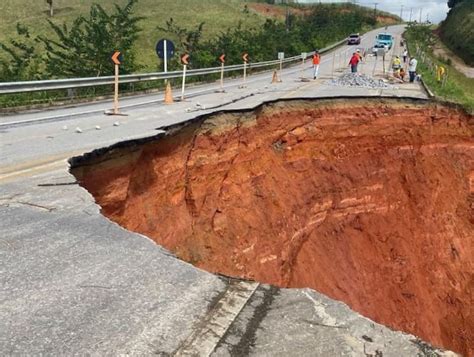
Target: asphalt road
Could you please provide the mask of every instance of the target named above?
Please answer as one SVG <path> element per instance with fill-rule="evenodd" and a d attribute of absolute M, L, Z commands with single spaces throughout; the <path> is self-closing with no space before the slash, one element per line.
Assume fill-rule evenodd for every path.
<path fill-rule="evenodd" d="M 44 166 L 48 169 L 55 165 L 59 166 L 68 157 L 117 142 L 156 134 L 156 128 L 188 120 L 194 116 L 218 109 L 255 106 L 266 100 L 295 97 L 353 96 L 365 95 L 410 96 L 425 97 L 419 85 L 403 84 L 390 89 L 376 90 L 357 88 L 346 88 L 327 85 L 328 81 L 349 70 L 347 64 L 352 53 L 356 47 L 369 48 L 373 45 L 375 35 L 380 31 L 373 31 L 363 35 L 361 46 L 343 46 L 323 56 L 320 71 L 320 77 L 317 81 L 304 82 L 301 78 L 311 78 L 312 72 L 311 65 L 308 60 L 304 67 L 299 64 L 283 70 L 280 83 L 271 84 L 271 72 L 260 73 L 249 77 L 244 88 L 239 88 L 242 84 L 242 79 L 225 80 L 225 93 L 214 93 L 219 87 L 219 83 L 206 84 L 190 89 L 187 93 L 190 99 L 170 105 L 163 104 L 163 93 L 122 98 L 120 102 L 124 116 L 108 116 L 103 114 L 113 106 L 109 101 L 6 116 L 0 119 L 0 180 L 37 170 L 43 170 Z M 368 57 L 359 67 L 360 71 L 367 74 L 378 76 L 382 74 L 382 64 L 380 60 L 375 63 L 375 58 Z M 403 30 L 403 26 L 394 26 L 389 29 L 396 36 L 395 47 L 387 56 L 387 62 L 393 53 L 400 52 L 398 40 Z"/>
<path fill-rule="evenodd" d="M 302 81 L 301 77 L 311 77 L 311 66 L 297 66 L 283 70 L 282 83 L 270 84 L 271 73 L 263 73 L 250 77 L 245 88 L 240 88 L 241 79 L 226 81 L 226 93 L 213 93 L 219 84 L 208 84 L 195 88 L 191 92 L 203 92 L 184 102 L 164 106 L 161 94 L 122 99 L 121 103 L 126 116 L 112 117 L 101 114 L 112 105 L 104 102 L 5 117 L 0 120 L 0 319 L 0 354 L 5 355 L 113 355 L 120 354 L 143 355 L 183 355 L 360 356 L 381 353 L 385 356 L 416 356 L 429 349 L 413 336 L 390 330 L 359 315 L 343 304 L 308 289 L 279 289 L 255 282 L 245 282 L 212 275 L 181 261 L 145 237 L 125 230 L 103 217 L 90 194 L 76 184 L 67 170 L 67 157 L 128 139 L 155 135 L 159 127 L 181 122 L 217 109 L 251 108 L 265 101 L 281 98 L 348 96 L 407 96 L 426 98 L 418 84 L 382 89 L 370 89 L 335 87 L 325 82 L 349 69 L 346 65 L 353 47 L 344 46 L 323 57 L 320 80 Z M 362 47 L 371 47 L 377 30 L 364 35 Z M 373 73 L 373 58 L 367 58 L 360 70 Z M 389 30 L 399 36 L 403 28 L 399 26 Z M 382 72 L 381 63 L 376 63 L 376 76 Z"/>

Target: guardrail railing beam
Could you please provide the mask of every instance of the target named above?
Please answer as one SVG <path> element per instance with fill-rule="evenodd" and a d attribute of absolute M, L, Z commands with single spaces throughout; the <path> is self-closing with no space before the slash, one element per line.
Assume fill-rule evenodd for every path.
<path fill-rule="evenodd" d="M 0 82 L 0 94 L 11 94 L 53 90 L 58 90 L 76 88 L 93 87 L 97 86 L 110 85 L 114 83 L 114 76 L 103 76 L 99 77 L 78 78 L 30 81 L 4 82 Z M 178 78 L 182 78 L 182 71 L 173 71 L 169 72 L 162 72 L 120 75 L 120 83 L 131 83 L 160 80 Z M 187 70 L 186 76 L 195 76 L 219 73 L 221 69 L 220 67 L 210 67 L 212 68 L 196 69 Z M 247 64 L 247 69 L 264 67 L 278 65 L 281 60 L 272 60 Z M 224 72 L 243 70 L 244 64 L 225 66 Z M 323 54 L 344 43 L 345 39 L 318 51 Z M 292 56 L 283 60 L 283 63 L 290 63 L 300 60 L 302 56 Z M 308 52 L 309 57 L 315 52 Z"/>

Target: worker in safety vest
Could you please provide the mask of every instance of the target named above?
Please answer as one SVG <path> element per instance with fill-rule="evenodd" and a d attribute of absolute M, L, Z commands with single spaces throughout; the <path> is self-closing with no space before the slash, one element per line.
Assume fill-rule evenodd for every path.
<path fill-rule="evenodd" d="M 316 49 L 312 59 L 313 67 L 313 79 L 317 79 L 319 71 L 320 61 L 320 55 L 318 51 Z"/>
<path fill-rule="evenodd" d="M 399 56 L 395 56 L 395 57 L 392 62 L 392 67 L 393 73 L 395 77 L 399 77 L 399 73 L 402 66 L 401 65 L 401 61 Z"/>
<path fill-rule="evenodd" d="M 357 73 L 357 68 L 358 64 L 360 61 L 360 56 L 355 52 L 354 52 L 349 62 L 349 66 L 351 67 L 351 72 L 353 73 Z"/>

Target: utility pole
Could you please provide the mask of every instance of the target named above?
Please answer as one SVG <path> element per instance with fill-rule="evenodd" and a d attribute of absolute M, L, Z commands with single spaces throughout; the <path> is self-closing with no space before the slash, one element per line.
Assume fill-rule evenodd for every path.
<path fill-rule="evenodd" d="M 404 5 L 402 4 L 401 6 L 400 17 L 403 23 L 403 9 Z"/>
<path fill-rule="evenodd" d="M 286 32 L 289 32 L 289 28 L 290 26 L 289 21 L 290 23 L 289 12 L 289 0 L 286 0 L 286 22 L 285 20 L 286 24 Z"/>
<path fill-rule="evenodd" d="M 374 3 L 374 18 L 375 22 L 377 19 L 376 12 L 378 3 Z"/>
<path fill-rule="evenodd" d="M 413 8 L 411 8 L 410 11 L 410 16 L 409 21 L 411 24 L 412 18 Z"/>
<path fill-rule="evenodd" d="M 420 8 L 419 18 L 419 22 L 421 25 L 422 21 L 422 8 Z"/>

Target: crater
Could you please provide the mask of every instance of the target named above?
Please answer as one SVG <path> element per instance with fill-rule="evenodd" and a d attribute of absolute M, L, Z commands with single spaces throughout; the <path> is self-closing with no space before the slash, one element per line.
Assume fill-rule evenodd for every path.
<path fill-rule="evenodd" d="M 281 287 L 309 287 L 347 304 L 354 310 L 384 325 L 413 334 L 435 345 L 468 355 L 474 353 L 473 279 L 474 197 L 474 121 L 472 116 L 455 107 L 423 101 L 378 99 L 297 100 L 266 103 L 251 111 L 217 113 L 200 117 L 187 123 L 166 128 L 167 132 L 145 140 L 126 142 L 72 159 L 72 171 L 78 180 L 95 198 L 105 216 L 130 230 L 144 234 L 176 254 L 180 258 L 210 272 L 251 279 Z"/>

